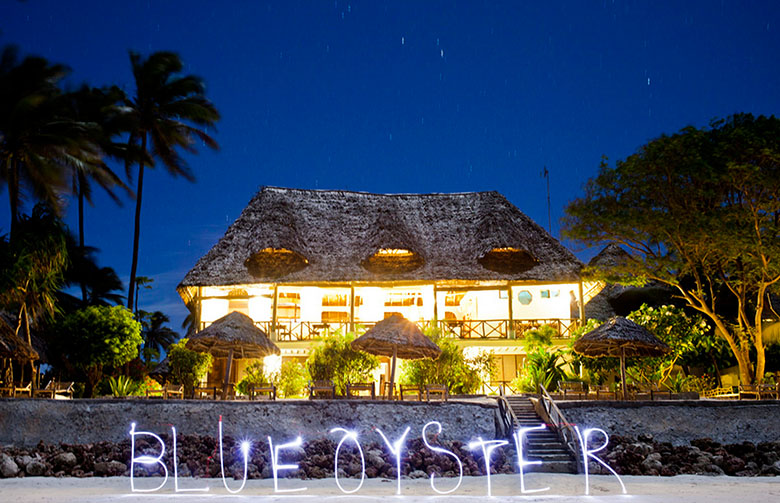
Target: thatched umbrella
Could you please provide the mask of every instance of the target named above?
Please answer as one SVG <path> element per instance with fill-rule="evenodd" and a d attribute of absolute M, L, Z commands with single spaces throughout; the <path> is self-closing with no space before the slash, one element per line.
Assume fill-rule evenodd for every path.
<path fill-rule="evenodd" d="M 5 359 L 14 359 L 20 362 L 35 361 L 40 359 L 39 353 L 24 340 L 18 336 L 15 332 L 1 316 L 0 319 L 0 358 L 3 358 L 4 364 L 5 375 L 3 380 L 8 381 L 6 385 L 13 385 L 13 369 L 11 364 Z"/>
<path fill-rule="evenodd" d="M 351 342 L 351 348 L 377 355 L 392 357 L 390 399 L 392 397 L 397 358 L 407 359 L 436 358 L 441 354 L 441 349 L 422 333 L 417 325 L 407 320 L 402 315 L 395 314 L 379 322 L 360 337 Z"/>
<path fill-rule="evenodd" d="M 585 334 L 573 344 L 573 349 L 580 354 L 593 357 L 600 356 L 619 357 L 621 362 L 621 375 L 623 396 L 624 400 L 627 395 L 625 361 L 626 357 L 633 357 L 637 356 L 652 357 L 662 356 L 670 351 L 669 346 L 664 343 L 643 327 L 624 317 L 617 316 L 612 318 L 595 329 Z"/>
<path fill-rule="evenodd" d="M 237 358 L 261 358 L 273 354 L 280 355 L 280 350 L 267 336 L 263 331 L 256 327 L 251 318 L 237 311 L 233 311 L 190 337 L 187 343 L 188 348 L 196 351 L 209 353 L 215 357 L 227 357 L 227 362 L 223 388 L 222 399 L 226 399 L 232 363 L 235 354 Z"/>

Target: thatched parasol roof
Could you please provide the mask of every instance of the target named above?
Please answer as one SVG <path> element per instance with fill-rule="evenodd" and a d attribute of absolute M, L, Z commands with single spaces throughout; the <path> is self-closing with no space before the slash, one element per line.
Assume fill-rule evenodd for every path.
<path fill-rule="evenodd" d="M 651 357 L 660 356 L 670 351 L 669 346 L 664 343 L 643 327 L 624 317 L 612 317 L 611 319 L 590 332 L 584 335 L 574 343 L 573 348 L 577 353 L 587 356 L 605 356 L 620 357 L 623 353 L 626 357 L 639 356 L 646 356 Z"/>
<path fill-rule="evenodd" d="M 10 327 L 5 319 L 0 316 L 0 357 L 16 359 L 18 361 L 35 361 L 39 360 L 39 353 L 33 348 L 23 339 L 16 335 L 15 331 Z"/>
<path fill-rule="evenodd" d="M 190 337 L 186 345 L 189 349 L 209 353 L 216 357 L 227 357 L 232 349 L 235 358 L 261 358 L 273 354 L 280 354 L 280 350 L 267 336 L 263 331 L 256 327 L 251 318 L 237 311 L 233 311 Z"/>
<path fill-rule="evenodd" d="M 393 356 L 395 347 L 397 357 L 403 359 L 437 358 L 441 353 L 441 349 L 422 333 L 418 326 L 399 315 L 395 314 L 379 322 L 360 337 L 351 342 L 351 348 L 382 356 Z"/>
<path fill-rule="evenodd" d="M 149 375 L 154 378 L 167 379 L 171 372 L 170 363 L 167 357 L 161 361 L 157 364 L 153 370 L 149 372 Z"/>
<path fill-rule="evenodd" d="M 318 282 L 426 280 L 578 281 L 582 263 L 553 237 L 497 192 L 442 194 L 383 194 L 265 187 L 258 192 L 216 245 L 189 271 L 179 286 L 179 291 L 184 298 L 193 296 L 195 287 L 277 282 L 293 283 Z M 382 250 L 409 251 L 407 255 L 397 257 L 398 267 L 376 254 Z"/>

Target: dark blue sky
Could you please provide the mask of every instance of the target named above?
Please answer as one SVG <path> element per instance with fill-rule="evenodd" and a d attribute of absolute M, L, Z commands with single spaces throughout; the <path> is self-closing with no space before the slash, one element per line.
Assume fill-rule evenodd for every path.
<path fill-rule="evenodd" d="M 601 155 L 622 159 L 651 138 L 737 112 L 780 114 L 780 9 L 776 1 L 571 1 L 567 2 L 495 1 L 316 1 L 302 2 L 126 1 L 24 1 L 1 0 L 0 5 L 0 44 L 17 43 L 25 54 L 39 54 L 73 68 L 69 83 L 117 84 L 132 93 L 128 48 L 142 53 L 170 49 L 181 54 L 188 72 L 204 77 L 208 95 L 223 114 L 215 135 L 222 149 L 188 158 L 198 180 L 194 185 L 156 170 L 146 173 L 139 274 L 155 278 L 154 290 L 142 292 L 141 308 L 167 311 L 176 328 L 187 312 L 174 289 L 183 276 L 220 237 L 261 185 L 338 189 L 387 193 L 497 190 L 543 226 L 548 227 L 543 165 L 550 170 L 554 235 L 566 201 L 580 195 L 583 182 L 596 173 Z M 133 202 L 127 201 L 121 209 L 100 195 L 86 214 L 87 243 L 101 249 L 100 264 L 113 266 L 125 281 L 130 273 Z M 6 232 L 10 221 L 6 189 L 0 193 L 0 232 Z M 75 229 L 75 206 L 68 211 L 67 220 Z"/>

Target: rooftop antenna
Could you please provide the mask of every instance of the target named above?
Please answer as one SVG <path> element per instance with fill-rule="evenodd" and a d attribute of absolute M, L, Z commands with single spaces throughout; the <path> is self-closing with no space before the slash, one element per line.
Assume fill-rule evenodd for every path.
<path fill-rule="evenodd" d="M 550 195 L 549 172 L 545 164 L 542 175 L 546 180 L 547 199 L 548 221 L 548 231 L 552 236 L 551 225 L 551 208 Z"/>

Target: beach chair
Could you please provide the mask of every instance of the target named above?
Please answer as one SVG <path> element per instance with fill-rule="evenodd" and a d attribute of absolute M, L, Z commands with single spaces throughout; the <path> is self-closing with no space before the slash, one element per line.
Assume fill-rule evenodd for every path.
<path fill-rule="evenodd" d="M 445 385 L 429 384 L 425 386 L 425 395 L 426 401 L 430 401 L 431 395 L 439 395 L 442 401 L 448 401 L 448 387 Z"/>
<path fill-rule="evenodd" d="M 333 382 L 329 380 L 321 380 L 317 381 L 311 381 L 309 384 L 309 399 L 322 398 L 328 398 L 326 397 L 334 398 L 336 397 L 335 392 L 335 386 Z"/>
<path fill-rule="evenodd" d="M 21 383 L 15 383 L 13 389 L 13 396 L 16 397 L 21 396 L 26 394 L 28 397 L 32 397 L 32 382 L 25 383 L 27 384 Z"/>
<path fill-rule="evenodd" d="M 399 387 L 399 400 L 404 401 L 406 396 L 410 397 L 415 395 L 417 401 L 422 401 L 422 391 L 420 386 L 416 385 L 407 385 L 401 384 Z"/>
<path fill-rule="evenodd" d="M 597 400 L 617 400 L 617 392 L 610 390 L 609 385 L 597 385 L 595 386 L 591 386 L 591 391 L 588 395 Z"/>
<path fill-rule="evenodd" d="M 257 397 L 261 395 L 268 395 L 268 399 L 272 401 L 276 400 L 276 386 L 271 383 L 263 383 L 250 386 L 248 390 L 249 392 L 249 400 L 253 400 Z"/>
<path fill-rule="evenodd" d="M 71 381 L 67 382 L 59 382 L 55 384 L 54 389 L 54 394 L 52 398 L 57 399 L 73 399 L 74 388 L 75 382 Z"/>
<path fill-rule="evenodd" d="M 44 388 L 37 389 L 33 391 L 33 396 L 37 398 L 37 397 L 50 398 L 54 398 L 55 387 L 56 385 L 55 381 L 52 379 L 48 381 L 48 382 Z"/>
<path fill-rule="evenodd" d="M 391 382 L 384 382 L 381 387 L 382 389 L 381 395 L 382 399 L 387 400 L 391 400 L 391 389 L 392 391 L 393 399 L 398 399 L 398 392 L 396 384 L 391 387 Z"/>
<path fill-rule="evenodd" d="M 184 391 L 184 385 L 166 384 L 163 389 L 164 394 L 163 395 L 164 399 L 176 398 L 183 399 Z"/>
<path fill-rule="evenodd" d="M 370 382 L 368 383 L 348 383 L 346 386 L 346 397 L 349 398 L 361 398 L 361 397 L 373 400 L 376 399 L 375 392 L 375 382 Z M 361 395 L 360 392 L 368 392 L 368 395 Z"/>

